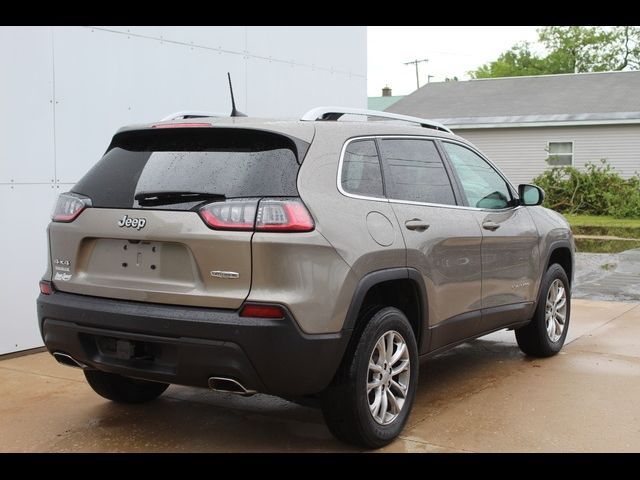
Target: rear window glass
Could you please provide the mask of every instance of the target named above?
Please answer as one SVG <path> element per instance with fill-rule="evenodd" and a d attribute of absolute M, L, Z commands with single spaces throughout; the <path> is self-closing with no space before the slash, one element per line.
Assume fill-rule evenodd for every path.
<path fill-rule="evenodd" d="M 236 129 L 177 129 L 161 131 L 148 130 L 117 135 L 102 159 L 74 186 L 73 191 L 90 197 L 94 206 L 110 208 L 142 208 L 189 209 L 203 201 L 180 201 L 159 206 L 141 206 L 135 198 L 140 193 L 188 192 L 217 195 L 223 195 L 227 198 L 297 196 L 296 180 L 299 167 L 295 144 L 287 137 L 267 132 Z"/>

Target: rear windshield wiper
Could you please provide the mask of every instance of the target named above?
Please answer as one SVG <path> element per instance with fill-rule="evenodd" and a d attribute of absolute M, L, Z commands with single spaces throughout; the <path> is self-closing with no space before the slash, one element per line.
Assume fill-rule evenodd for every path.
<path fill-rule="evenodd" d="M 181 191 L 159 191 L 157 192 L 141 192 L 135 195 L 133 199 L 137 200 L 139 205 L 144 206 L 164 205 L 209 200 L 224 200 L 226 195 L 222 194 L 203 192 Z"/>

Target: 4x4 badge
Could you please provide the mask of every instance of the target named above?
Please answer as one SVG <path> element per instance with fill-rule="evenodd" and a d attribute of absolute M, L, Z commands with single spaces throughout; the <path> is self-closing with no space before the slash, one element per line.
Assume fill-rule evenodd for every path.
<path fill-rule="evenodd" d="M 117 224 L 120 228 L 124 227 L 129 228 L 135 228 L 139 230 L 145 227 L 146 223 L 146 218 L 131 218 L 125 214 L 122 219 L 117 222 Z"/>

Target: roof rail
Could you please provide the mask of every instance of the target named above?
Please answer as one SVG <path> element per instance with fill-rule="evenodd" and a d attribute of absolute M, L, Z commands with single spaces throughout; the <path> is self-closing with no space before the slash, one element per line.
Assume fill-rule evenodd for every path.
<path fill-rule="evenodd" d="M 169 121 L 181 119 L 197 118 L 210 117 L 228 117 L 228 114 L 218 112 L 198 111 L 180 111 L 171 114 L 161 119 L 161 121 Z"/>
<path fill-rule="evenodd" d="M 346 107 L 317 107 L 307 112 L 299 119 L 303 121 L 332 120 L 337 120 L 344 115 L 357 115 L 403 121 L 418 124 L 425 128 L 440 130 L 449 133 L 453 133 L 449 128 L 437 122 L 426 119 L 398 114 L 380 111 L 361 109 Z"/>

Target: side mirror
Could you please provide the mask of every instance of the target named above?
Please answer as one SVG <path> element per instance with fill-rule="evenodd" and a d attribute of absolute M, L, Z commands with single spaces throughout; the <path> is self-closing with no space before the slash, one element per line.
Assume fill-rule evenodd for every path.
<path fill-rule="evenodd" d="M 544 198 L 544 191 L 539 187 L 535 185 L 527 184 L 520 184 L 518 187 L 518 191 L 521 205 L 527 206 L 531 206 L 542 205 Z"/>

